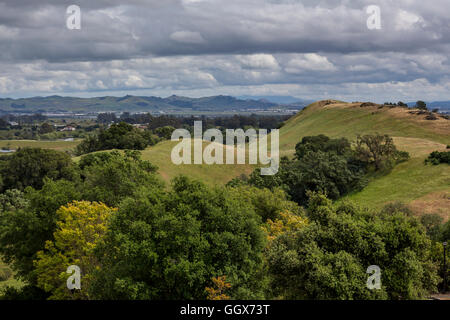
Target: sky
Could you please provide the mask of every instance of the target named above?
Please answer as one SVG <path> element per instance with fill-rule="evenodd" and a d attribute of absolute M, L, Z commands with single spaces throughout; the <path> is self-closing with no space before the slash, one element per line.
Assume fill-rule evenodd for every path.
<path fill-rule="evenodd" d="M 300 99 L 338 99 L 348 101 L 429 101 L 450 100 L 450 4 L 448 0 L 147 0 L 115 0 L 0 0 L 0 98 L 56 95 L 85 97 L 111 95 L 118 96 L 127 95 L 168 96 L 173 94 L 194 97 L 214 95 L 294 96 Z M 80 20 L 76 19 L 73 11 L 66 11 L 71 4 L 80 7 Z M 366 11 L 374 6 L 379 8 L 380 25 L 376 25 L 374 11 Z M 79 20 L 80 28 L 73 28 Z"/>

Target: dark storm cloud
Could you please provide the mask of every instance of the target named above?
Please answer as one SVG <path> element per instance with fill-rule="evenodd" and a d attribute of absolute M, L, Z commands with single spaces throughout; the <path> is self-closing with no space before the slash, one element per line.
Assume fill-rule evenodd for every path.
<path fill-rule="evenodd" d="M 314 87 L 325 94 L 354 96 L 356 90 L 377 90 L 386 96 L 386 89 L 405 97 L 419 84 L 424 93 L 435 96 L 447 91 L 449 77 L 450 25 L 448 17 L 448 0 L 434 0 L 430 2 L 415 0 L 324 0 L 320 1 L 272 0 L 224 0 L 76 1 L 81 8 L 81 30 L 67 30 L 66 25 L 66 8 L 75 1 L 7 0 L 0 4 L 0 93 L 20 95 L 43 92 L 118 91 L 131 89 L 150 90 L 157 94 L 180 90 L 195 93 L 221 91 L 232 94 L 247 90 L 254 92 L 274 93 L 285 90 L 288 94 L 299 95 Z M 368 30 L 367 25 L 367 5 L 377 5 L 381 8 L 382 30 Z"/>

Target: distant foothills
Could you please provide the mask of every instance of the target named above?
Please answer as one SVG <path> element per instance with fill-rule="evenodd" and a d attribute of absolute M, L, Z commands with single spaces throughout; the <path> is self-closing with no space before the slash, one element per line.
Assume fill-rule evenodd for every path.
<path fill-rule="evenodd" d="M 271 97 L 238 98 L 224 95 L 198 98 L 192 98 L 173 95 L 166 98 L 151 96 L 137 96 L 127 95 L 123 97 L 116 97 L 110 96 L 87 98 L 69 97 L 55 96 L 41 97 L 21 98 L 17 99 L 5 98 L 0 98 L 0 113 L 80 113 L 119 112 L 135 112 L 166 113 L 190 113 L 213 112 L 236 112 L 234 113 L 263 111 L 268 112 L 294 112 L 302 109 L 313 101 L 297 99 L 290 97 Z"/>
<path fill-rule="evenodd" d="M 112 112 L 116 113 L 127 112 L 132 112 L 136 113 L 147 112 L 154 114 L 191 114 L 214 113 L 278 113 L 291 114 L 302 109 L 314 101 L 288 96 L 241 96 L 237 97 L 221 95 L 197 98 L 193 98 L 174 95 L 164 98 L 153 96 L 139 96 L 127 95 L 122 97 L 108 96 L 87 98 L 73 97 L 66 97 L 55 95 L 44 97 L 35 97 L 14 99 L 10 98 L 0 98 L 0 114 L 15 113 L 13 114 L 48 113 L 60 114 L 67 113 L 83 113 L 81 114 Z M 450 101 L 426 102 L 430 110 L 437 109 L 443 113 L 450 113 Z M 417 102 L 408 102 L 408 107 L 414 107 Z"/>

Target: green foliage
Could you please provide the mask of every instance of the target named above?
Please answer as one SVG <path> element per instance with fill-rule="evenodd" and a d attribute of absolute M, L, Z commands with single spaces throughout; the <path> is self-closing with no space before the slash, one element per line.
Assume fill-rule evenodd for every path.
<path fill-rule="evenodd" d="M 281 172 L 286 174 L 284 178 L 289 188 L 289 193 L 294 201 L 301 204 L 306 204 L 308 191 L 321 191 L 325 193 L 332 199 L 337 199 L 346 194 L 352 191 L 361 189 L 364 182 L 364 172 L 362 168 L 358 167 L 353 167 L 347 159 L 332 152 L 330 153 L 319 151 L 314 153 L 312 152 L 307 153 L 301 160 L 293 162 Z"/>
<path fill-rule="evenodd" d="M 289 212 L 295 215 L 304 216 L 304 209 L 294 202 L 288 200 L 287 194 L 281 188 L 275 188 L 272 190 L 245 185 L 241 185 L 229 190 L 231 191 L 229 192 L 236 193 L 236 197 L 241 197 L 246 199 L 253 207 L 256 213 L 261 217 L 263 222 L 267 222 L 269 219 L 273 221 L 281 218 L 280 214 L 284 212 Z"/>
<path fill-rule="evenodd" d="M 154 130 L 157 135 L 161 138 L 168 140 L 170 140 L 173 132 L 176 129 L 172 126 L 163 126 L 165 127 L 161 127 Z"/>
<path fill-rule="evenodd" d="M 49 299 L 89 299 L 89 288 L 93 272 L 100 267 L 97 260 L 94 255 L 94 250 L 97 244 L 105 234 L 107 221 L 116 210 L 108 207 L 100 203 L 83 201 L 79 202 L 76 201 L 60 208 L 57 212 L 58 217 L 57 228 L 54 234 L 54 241 L 47 241 L 45 245 L 45 250 L 37 252 L 37 258 L 34 262 L 36 269 L 38 287 L 50 294 Z M 71 265 L 77 265 L 82 270 L 82 288 L 73 293 L 67 290 L 66 282 L 68 277 L 66 270 Z"/>
<path fill-rule="evenodd" d="M 93 136 L 86 139 L 78 145 L 75 152 L 79 155 L 101 150 L 120 149 L 140 150 L 144 150 L 147 146 L 155 144 L 157 142 L 150 131 L 143 131 L 133 127 L 133 126 L 124 122 L 121 122 L 117 124 L 113 124 L 106 130 L 102 130 L 97 136 Z"/>
<path fill-rule="evenodd" d="M 44 122 L 46 123 L 44 123 L 40 126 L 39 133 L 41 134 L 45 134 L 50 133 L 54 131 L 54 127 L 48 123 Z"/>
<path fill-rule="evenodd" d="M 408 206 L 401 202 L 397 201 L 386 204 L 381 210 L 381 214 L 390 215 L 395 214 L 400 212 L 408 216 L 413 216 L 413 212 Z"/>
<path fill-rule="evenodd" d="M 331 139 L 324 135 L 319 135 L 317 136 L 308 136 L 303 138 L 301 142 L 296 145 L 295 150 L 296 150 L 295 155 L 297 159 L 301 159 L 306 156 L 308 152 L 316 152 L 321 151 L 326 153 L 331 152 L 335 153 L 340 156 L 347 155 L 351 153 L 351 147 L 350 143 L 347 139 L 343 138 L 337 139 Z"/>
<path fill-rule="evenodd" d="M 84 200 L 101 201 L 112 206 L 116 205 L 124 198 L 131 195 L 139 186 L 146 186 L 150 188 L 162 188 L 163 184 L 154 174 L 156 168 L 146 161 L 140 160 L 139 153 L 128 151 L 123 155 L 118 152 L 114 152 L 107 156 L 102 153 L 90 156 L 84 161 L 81 170 L 81 177 L 72 181 L 62 180 L 55 181 L 44 178 L 44 184 L 41 190 L 35 190 L 30 187 L 26 189 L 24 194 L 12 190 L 7 192 L 0 197 L 0 204 L 3 209 L 0 213 L 0 252 L 6 262 L 10 264 L 20 277 L 32 285 L 36 285 L 36 276 L 33 262 L 36 258 L 36 253 L 45 249 L 45 242 L 48 240 L 52 242 L 58 219 L 56 212 L 62 206 L 75 200 Z"/>
<path fill-rule="evenodd" d="M 449 219 L 442 227 L 442 229 L 440 239 L 442 241 L 450 241 L 450 221 Z"/>
<path fill-rule="evenodd" d="M 395 146 L 392 138 L 387 135 L 375 134 L 377 135 L 366 135 L 357 137 L 356 148 L 357 157 L 362 161 L 370 165 L 373 165 L 376 171 L 383 169 L 391 169 L 395 164 L 409 159 L 409 154 L 405 152 L 399 152 Z"/>
<path fill-rule="evenodd" d="M 445 163 L 450 164 L 450 151 L 443 152 L 435 151 L 433 151 L 425 161 L 426 164 L 431 163 L 429 164 L 436 165 L 437 165 Z"/>
<path fill-rule="evenodd" d="M 280 187 L 286 191 L 294 201 L 302 205 L 306 205 L 308 191 L 320 191 L 325 193 L 332 199 L 337 199 L 353 191 L 362 189 L 367 182 L 364 178 L 365 172 L 365 164 L 356 158 L 348 140 L 344 138 L 340 139 L 331 139 L 323 135 L 308 137 L 303 138 L 301 142 L 296 145 L 296 159 L 291 161 L 285 157 L 281 159 L 279 173 L 273 176 L 261 176 L 259 169 L 254 171 L 250 176 L 249 180 L 249 184 L 262 188 L 271 188 Z"/>
<path fill-rule="evenodd" d="M 15 153 L 1 159 L 0 168 L 3 184 L 3 190 L 10 189 L 18 189 L 22 190 L 29 186 L 39 190 L 43 185 L 43 181 L 45 177 L 55 180 L 62 179 L 73 179 L 75 175 L 74 166 L 69 155 L 65 153 L 53 150 L 37 148 L 23 148 Z"/>
<path fill-rule="evenodd" d="M 10 203 L 20 203 L 15 207 L 8 206 L 8 211 L 0 211 L 0 254 L 7 263 L 11 265 L 21 279 L 28 281 L 29 284 L 35 284 L 36 278 L 35 278 L 33 262 L 38 251 L 43 250 L 47 240 L 52 240 L 57 221 L 56 210 L 63 205 L 81 197 L 80 192 L 73 182 L 62 180 L 56 181 L 46 180 L 42 190 L 36 190 L 28 188 L 22 198 L 7 201 Z"/>
<path fill-rule="evenodd" d="M 297 232 L 283 235 L 275 240 L 268 253 L 268 264 L 274 290 L 280 297 L 294 299 L 423 299 L 431 291 L 435 290 L 438 282 L 437 269 L 432 262 L 431 251 L 432 243 L 427 237 L 424 229 L 416 218 L 411 218 L 400 212 L 392 214 L 374 214 L 347 202 L 335 207 L 322 195 L 312 193 L 308 211 L 309 224 Z M 365 270 L 371 265 L 378 265 L 382 272 L 382 289 L 372 291 L 366 288 L 367 275 Z"/>
<path fill-rule="evenodd" d="M 100 201 L 112 206 L 117 206 L 122 199 L 133 194 L 138 187 L 145 186 L 158 188 L 162 188 L 163 184 L 154 174 L 157 168 L 146 161 L 141 160 L 139 152 L 128 151 L 123 154 L 116 151 L 109 153 L 99 153 L 93 154 L 81 159 L 80 166 L 83 170 L 82 172 L 83 182 L 83 193 L 84 199 L 91 201 Z"/>
<path fill-rule="evenodd" d="M 428 110 L 427 107 L 426 103 L 423 101 L 419 100 L 418 102 L 417 100 L 415 107 L 421 110 Z"/>
<path fill-rule="evenodd" d="M 435 241 L 439 241 L 442 237 L 443 225 L 443 218 L 440 216 L 436 214 L 426 214 L 420 217 L 421 222 L 424 226 L 426 229 L 427 234 L 430 238 L 431 239 Z"/>
<path fill-rule="evenodd" d="M 5 289 L 0 297 L 0 300 L 24 300 L 28 301 L 33 300 L 44 300 L 47 298 L 47 294 L 42 290 L 32 285 L 26 285 L 20 288 L 17 288 L 10 286 Z"/>
<path fill-rule="evenodd" d="M 29 203 L 27 199 L 25 197 L 23 192 L 19 190 L 15 189 L 9 189 L 11 190 L 6 190 L 4 193 L 0 194 L 0 212 L 15 210 L 19 209 L 23 209 L 27 207 Z"/>
<path fill-rule="evenodd" d="M 123 201 L 117 214 L 113 217 L 104 243 L 98 250 L 102 268 L 98 273 L 93 288 L 93 297 L 104 299 L 206 299 L 205 288 L 212 285 L 211 278 L 225 275 L 232 288 L 227 293 L 233 298 L 253 298 L 262 297 L 262 282 L 259 278 L 263 265 L 262 252 L 265 245 L 265 237 L 260 225 L 260 218 L 249 203 L 238 193 L 223 188 L 211 190 L 201 183 L 191 181 L 181 176 L 173 181 L 173 187 L 171 191 L 139 189 L 134 196 Z"/>
<path fill-rule="evenodd" d="M 1 281 L 5 281 L 7 280 L 11 277 L 13 273 L 11 269 L 7 266 L 3 265 L 0 265 L 0 283 Z"/>

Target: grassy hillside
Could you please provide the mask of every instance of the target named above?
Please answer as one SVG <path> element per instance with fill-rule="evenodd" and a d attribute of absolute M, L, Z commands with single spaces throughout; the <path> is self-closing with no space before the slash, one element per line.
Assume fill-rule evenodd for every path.
<path fill-rule="evenodd" d="M 295 145 L 305 136 L 323 134 L 333 137 L 346 137 L 354 142 L 358 134 L 381 133 L 391 135 L 400 150 L 408 151 L 411 156 L 411 160 L 398 166 L 388 175 L 374 179 L 370 183 L 363 191 L 348 197 L 362 204 L 377 207 L 383 206 L 386 202 L 401 201 L 410 204 L 418 213 L 433 212 L 439 213 L 448 219 L 450 210 L 450 169 L 449 165 L 431 166 L 425 166 L 424 161 L 430 152 L 437 150 L 445 150 L 450 141 L 450 121 L 443 119 L 433 121 L 425 120 L 425 116 L 409 114 L 409 110 L 400 108 L 379 108 L 378 106 L 362 107 L 358 104 L 351 104 L 333 101 L 337 103 L 327 105 L 323 102 L 315 102 L 287 122 L 280 130 L 280 151 L 281 155 L 293 156 Z M 247 174 L 252 171 L 252 166 L 245 165 L 209 166 L 184 165 L 178 166 L 173 165 L 170 159 L 171 148 L 177 143 L 165 142 L 143 151 L 143 157 L 159 166 L 159 172 L 165 180 L 169 180 L 173 177 L 181 173 L 204 181 L 209 184 L 222 184 L 243 173 Z"/>
<path fill-rule="evenodd" d="M 443 151 L 450 142 L 450 120 L 440 119 L 433 121 L 425 120 L 425 116 L 409 114 L 409 110 L 401 108 L 379 108 L 379 106 L 361 107 L 361 103 L 355 104 L 341 103 L 337 102 L 326 106 L 324 102 L 314 103 L 287 122 L 280 132 L 280 148 L 282 154 L 290 155 L 294 153 L 295 144 L 304 136 L 310 135 L 323 134 L 333 137 L 346 137 L 354 141 L 358 134 L 380 133 L 391 135 L 400 150 L 408 151 L 411 156 L 410 160 L 397 166 L 392 172 L 385 176 L 373 179 L 364 190 L 348 197 L 362 204 L 381 208 L 386 202 L 399 201 L 407 203 L 418 213 L 439 213 L 447 219 L 450 219 L 450 166 L 446 165 L 432 166 L 423 164 L 430 152 L 437 150 Z"/>
<path fill-rule="evenodd" d="M 428 141 L 437 142 L 444 144 L 450 144 L 450 121 L 441 118 L 435 121 L 425 120 L 425 116 L 409 114 L 409 110 L 402 108 L 379 108 L 378 106 L 366 107 L 360 107 L 360 103 L 351 104 L 339 102 L 327 105 L 323 101 L 312 104 L 289 120 L 281 130 L 280 135 L 280 149 L 287 154 L 293 154 L 295 145 L 302 136 L 314 135 L 323 133 L 331 137 L 345 137 L 351 139 L 355 139 L 358 134 L 381 133 L 390 135 L 394 137 L 403 137 L 420 138 Z M 415 143 L 411 145 L 406 145 L 407 149 Z"/>

